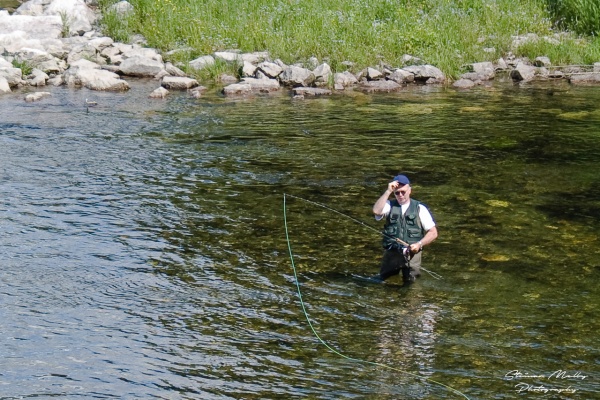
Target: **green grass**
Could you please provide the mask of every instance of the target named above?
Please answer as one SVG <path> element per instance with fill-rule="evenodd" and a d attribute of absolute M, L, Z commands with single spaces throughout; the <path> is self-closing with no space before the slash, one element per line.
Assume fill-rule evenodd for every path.
<path fill-rule="evenodd" d="M 273 59 L 279 58 L 286 63 L 306 62 L 311 56 L 327 62 L 337 72 L 347 69 L 343 62 L 351 61 L 353 73 L 368 66 L 376 67 L 383 64 L 395 67 L 402 66 L 401 59 L 404 54 L 410 54 L 438 67 L 451 77 L 456 77 L 464 71 L 466 65 L 475 62 L 496 60 L 511 50 L 516 55 L 526 55 L 532 58 L 543 55 L 549 56 L 554 63 L 593 62 L 599 51 L 600 43 L 588 39 L 583 47 L 574 36 L 562 36 L 559 43 L 539 42 L 515 49 L 511 47 L 515 35 L 534 33 L 542 37 L 553 34 L 552 9 L 545 0 L 261 0 L 247 1 L 234 0 L 130 0 L 136 12 L 129 18 L 119 18 L 104 12 L 103 25 L 105 33 L 117 40 L 126 41 L 134 33 L 142 34 L 150 46 L 164 51 L 186 48 L 169 61 L 183 63 L 199 56 L 234 48 L 243 52 L 268 51 Z M 104 10 L 115 0 L 100 0 Z"/>
<path fill-rule="evenodd" d="M 548 0 L 548 7 L 550 12 L 560 28 L 571 30 L 579 34 L 598 36 L 600 33 L 600 2 L 597 0 Z"/>

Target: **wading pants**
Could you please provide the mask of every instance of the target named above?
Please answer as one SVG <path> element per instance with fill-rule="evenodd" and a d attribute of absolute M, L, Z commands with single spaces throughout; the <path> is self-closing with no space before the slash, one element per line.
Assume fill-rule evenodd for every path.
<path fill-rule="evenodd" d="M 408 264 L 402 252 L 396 249 L 392 249 L 390 250 L 385 250 L 382 259 L 380 271 L 380 277 L 385 280 L 392 276 L 396 275 L 402 272 L 403 281 L 408 281 L 412 280 L 410 276 L 415 277 L 420 276 L 420 271 L 422 251 L 412 256 Z"/>

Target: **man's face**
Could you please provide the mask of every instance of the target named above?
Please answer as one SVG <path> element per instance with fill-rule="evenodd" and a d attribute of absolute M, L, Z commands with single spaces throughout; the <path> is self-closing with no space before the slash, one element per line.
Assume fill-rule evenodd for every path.
<path fill-rule="evenodd" d="M 400 204 L 403 204 L 410 200 L 410 195 L 411 189 L 410 185 L 406 184 L 407 185 L 403 185 L 399 183 L 397 187 L 395 188 L 394 193 L 395 196 L 397 200 Z"/>

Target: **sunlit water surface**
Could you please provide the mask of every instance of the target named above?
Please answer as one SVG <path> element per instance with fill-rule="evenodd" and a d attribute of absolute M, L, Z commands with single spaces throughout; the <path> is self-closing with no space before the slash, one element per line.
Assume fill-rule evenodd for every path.
<path fill-rule="evenodd" d="M 388 95 L 360 94 L 293 100 L 287 94 L 244 100 L 223 99 L 213 90 L 202 100 L 175 93 L 166 101 L 146 98 L 157 83 L 137 82 L 126 95 L 55 87 L 51 98 L 35 103 L 23 102 L 24 93 L 1 96 L 0 105 L 0 398 L 239 399 L 313 398 L 400 399 L 587 399 L 600 398 L 598 319 L 600 254 L 598 227 L 600 209 L 600 89 L 499 85 L 465 92 L 429 87 Z M 403 287 L 394 279 L 383 285 L 362 283 L 351 276 L 376 274 L 381 253 L 379 229 L 369 210 L 397 172 L 407 173 L 413 182 L 413 195 L 432 209 L 441 237 L 425 251 L 424 267 L 443 279 L 425 273 L 413 286 Z M 98 102 L 98 107 L 84 108 L 86 97 Z M 300 303 L 293 266 L 297 273 L 304 306 Z M 347 214 L 351 220 L 302 198 Z"/>

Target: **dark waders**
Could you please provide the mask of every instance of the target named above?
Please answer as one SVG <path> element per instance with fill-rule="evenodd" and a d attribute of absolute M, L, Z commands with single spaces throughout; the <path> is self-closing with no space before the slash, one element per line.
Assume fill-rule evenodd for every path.
<path fill-rule="evenodd" d="M 420 276 L 421 256 L 421 252 L 414 254 L 410 260 L 404 255 L 403 249 L 391 248 L 393 249 L 385 250 L 383 255 L 380 270 L 380 279 L 385 280 L 392 276 L 397 275 L 401 272 L 404 283 L 414 282 L 415 277 Z"/>

